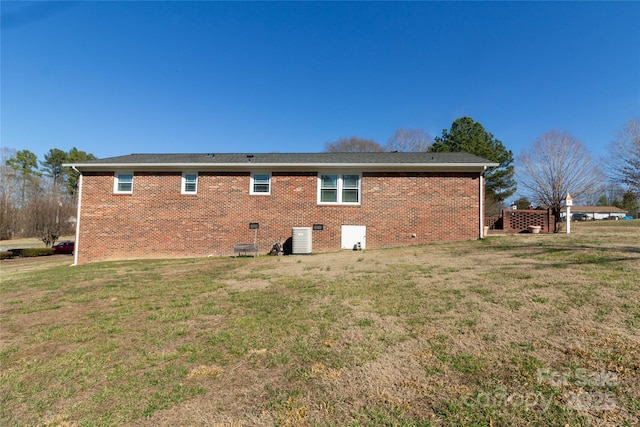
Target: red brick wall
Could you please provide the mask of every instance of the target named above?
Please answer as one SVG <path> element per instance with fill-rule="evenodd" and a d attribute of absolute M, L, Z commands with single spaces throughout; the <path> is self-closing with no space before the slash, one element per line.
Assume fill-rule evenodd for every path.
<path fill-rule="evenodd" d="M 553 232 L 555 227 L 555 219 L 550 208 L 546 210 L 503 210 L 502 219 L 502 228 L 507 231 L 517 233 L 524 231 L 527 231 L 529 226 L 540 226 L 542 232 Z"/>
<path fill-rule="evenodd" d="M 339 250 L 341 245 L 341 225 L 365 225 L 367 229 L 366 248 L 376 248 L 444 241 L 475 239 L 479 237 L 479 178 L 477 173 L 362 173 L 362 203 L 358 206 L 317 204 L 317 172 L 273 172 L 270 195 L 249 195 L 250 177 L 249 172 L 199 172 L 197 195 L 181 195 L 181 172 L 134 172 L 133 194 L 113 194 L 114 175 L 110 173 L 85 173 L 83 177 L 80 226 L 77 247 L 79 263 L 111 259 L 148 258 L 217 255 L 232 255 L 235 243 L 253 243 L 255 230 L 249 229 L 249 223 L 259 223 L 257 238 L 261 253 L 267 253 L 276 240 L 290 238 L 292 227 L 310 227 L 314 224 L 323 224 L 325 230 L 312 232 L 312 252 Z"/>

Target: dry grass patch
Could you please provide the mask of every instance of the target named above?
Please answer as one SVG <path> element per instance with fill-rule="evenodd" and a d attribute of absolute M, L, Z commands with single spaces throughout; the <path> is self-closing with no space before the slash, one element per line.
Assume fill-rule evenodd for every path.
<path fill-rule="evenodd" d="M 70 268 L 62 263 L 30 264 L 28 268 L 2 261 L 0 292 L 0 425 L 82 425 L 355 426 L 554 425 L 633 426 L 640 415 L 640 243 L 640 222 L 575 223 L 571 235 L 504 236 L 477 241 L 361 252 L 349 251 L 298 257 L 219 258 L 97 263 Z"/>
<path fill-rule="evenodd" d="M 190 379 L 214 378 L 221 374 L 223 371 L 220 367 L 212 366 L 201 365 L 194 368 L 188 373 L 187 378 Z"/>

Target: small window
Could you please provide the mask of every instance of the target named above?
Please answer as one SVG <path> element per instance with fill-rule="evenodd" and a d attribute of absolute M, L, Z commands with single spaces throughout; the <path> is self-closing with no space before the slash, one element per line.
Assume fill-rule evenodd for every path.
<path fill-rule="evenodd" d="M 197 189 L 198 173 L 186 172 L 182 176 L 182 187 L 181 194 L 197 194 Z"/>
<path fill-rule="evenodd" d="M 250 194 L 266 195 L 270 195 L 271 183 L 271 175 L 263 173 L 256 173 L 251 175 L 251 183 Z"/>
<path fill-rule="evenodd" d="M 337 175 L 321 174 L 319 178 L 319 193 L 318 202 L 332 204 L 360 204 L 360 187 L 361 177 L 357 174 L 349 174 Z"/>
<path fill-rule="evenodd" d="M 116 193 L 131 194 L 133 186 L 133 173 L 129 172 L 118 172 L 115 174 L 114 185 L 114 192 Z"/>

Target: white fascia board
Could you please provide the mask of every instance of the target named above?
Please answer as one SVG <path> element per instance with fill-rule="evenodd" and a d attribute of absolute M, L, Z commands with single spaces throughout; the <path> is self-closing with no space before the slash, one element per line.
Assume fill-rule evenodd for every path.
<path fill-rule="evenodd" d="M 253 170 L 257 169 L 272 170 L 307 170 L 330 169 L 349 169 L 391 171 L 409 170 L 462 171 L 481 171 L 489 167 L 498 167 L 499 163 L 256 163 L 245 162 L 241 163 L 89 163 L 63 164 L 62 166 L 75 168 L 80 171 L 111 171 L 125 169 L 139 171 L 151 171 L 184 170 L 188 169 L 205 171 L 210 170 Z"/>

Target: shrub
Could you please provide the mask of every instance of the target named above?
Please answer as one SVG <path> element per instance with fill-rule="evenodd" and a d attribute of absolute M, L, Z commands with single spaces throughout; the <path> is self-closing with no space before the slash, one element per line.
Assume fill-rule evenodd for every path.
<path fill-rule="evenodd" d="M 13 249 L 9 252 L 12 252 L 14 256 L 25 257 L 33 257 L 53 255 L 55 250 L 51 248 L 23 248 L 21 249 Z"/>
<path fill-rule="evenodd" d="M 9 251 L 0 251 L 0 260 L 13 258 L 14 256 L 13 252 Z"/>

